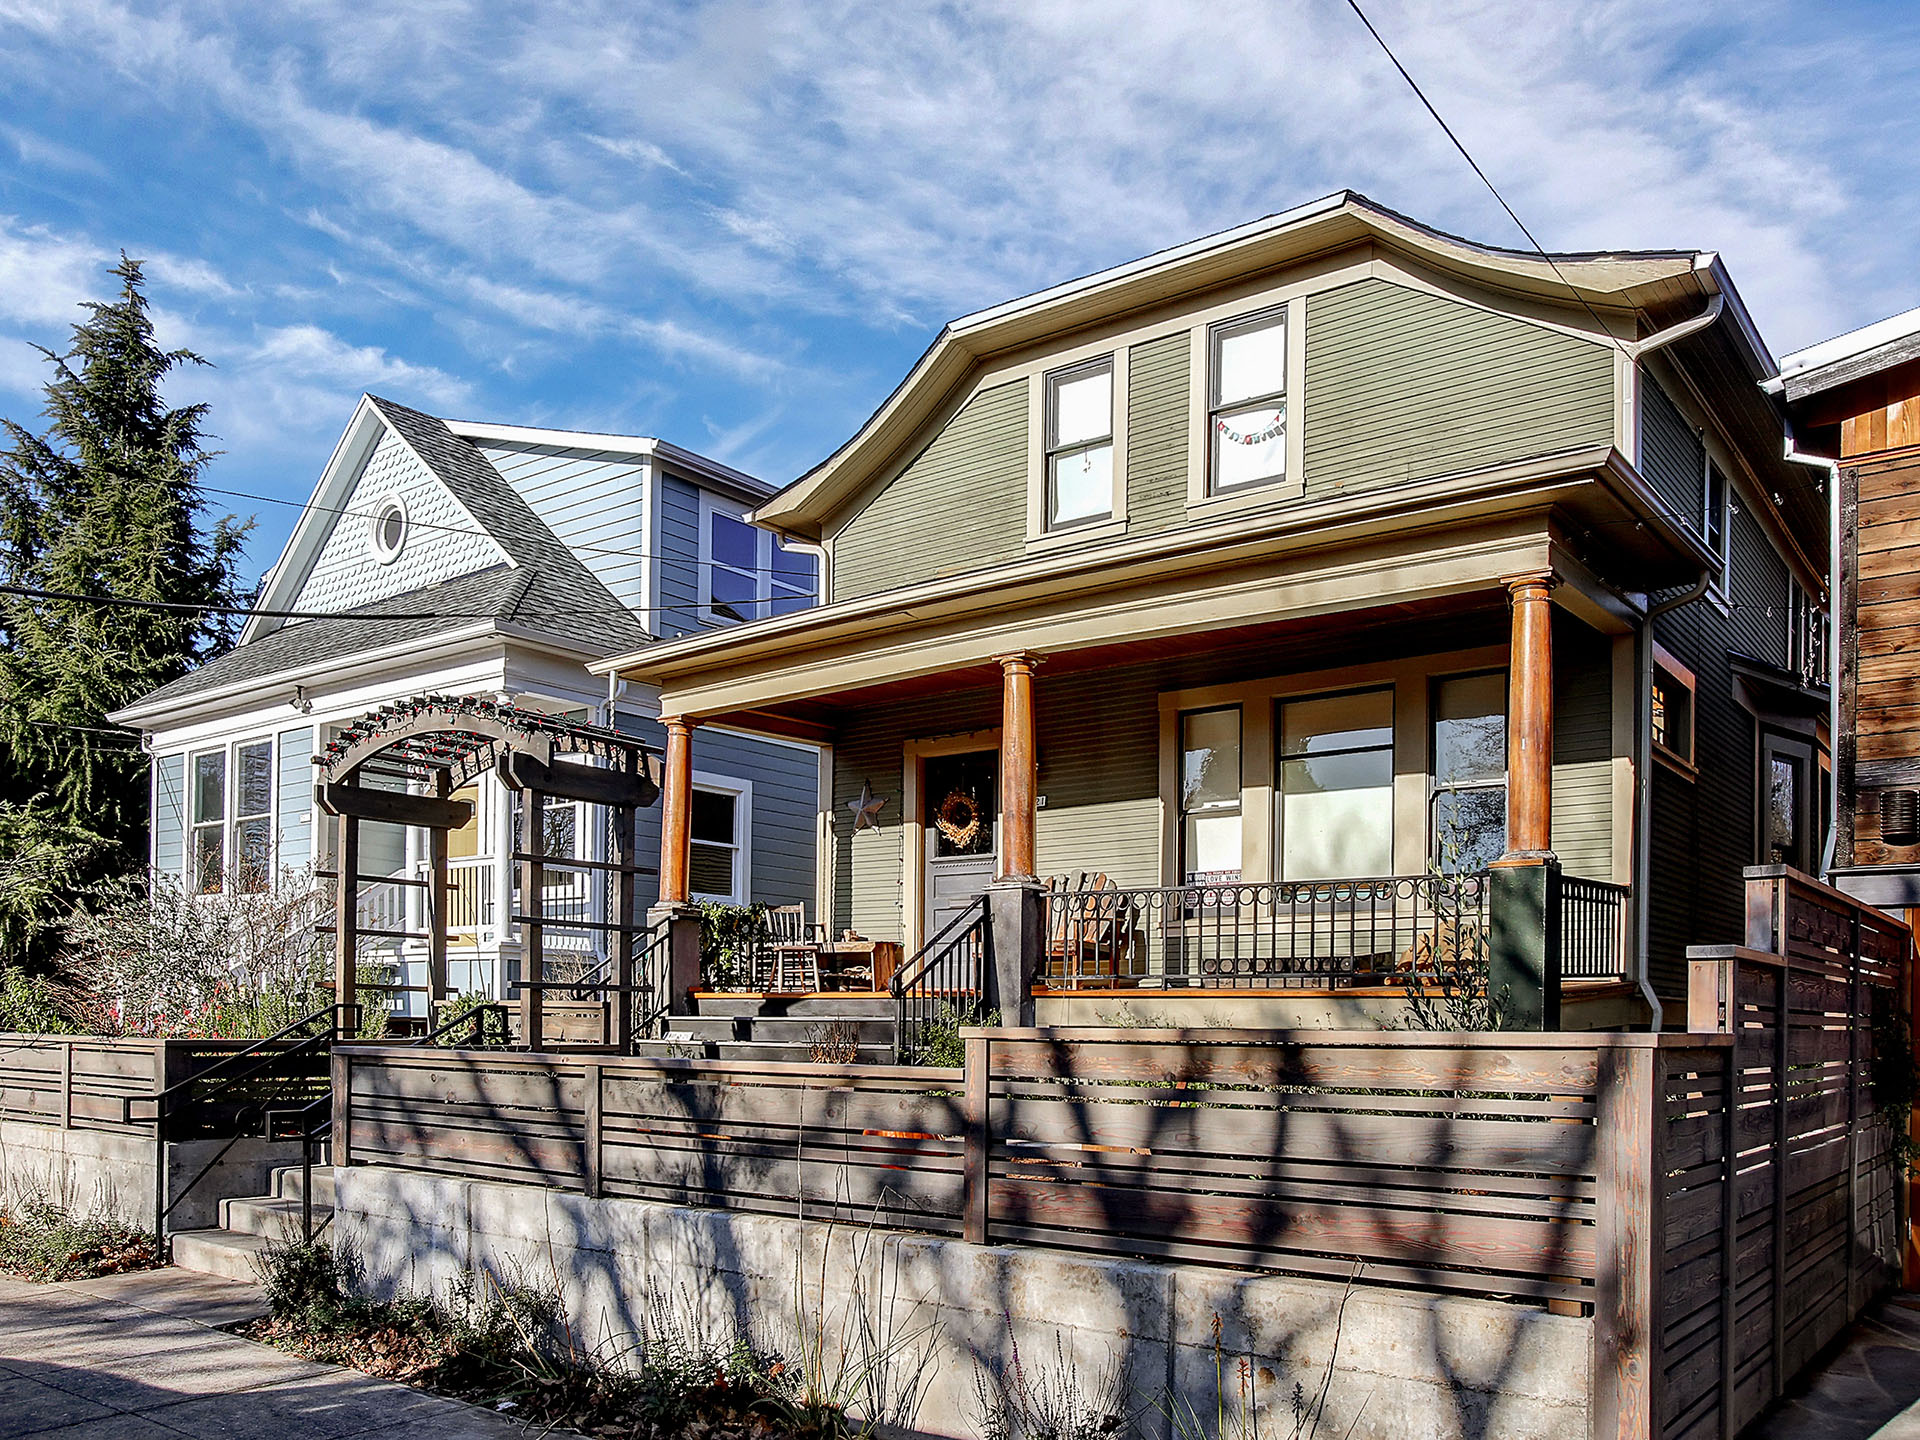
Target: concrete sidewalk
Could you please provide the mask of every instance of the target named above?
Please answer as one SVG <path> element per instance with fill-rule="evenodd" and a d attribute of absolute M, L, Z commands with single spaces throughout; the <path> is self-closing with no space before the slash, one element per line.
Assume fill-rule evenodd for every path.
<path fill-rule="evenodd" d="M 171 1269 L 56 1285 L 37 1285 L 0 1279 L 0 1440 L 180 1440 L 324 1440 L 405 1434 L 412 1440 L 525 1438 L 523 1427 L 489 1412 L 348 1370 L 309 1362 L 214 1329 L 264 1314 L 257 1286 Z"/>

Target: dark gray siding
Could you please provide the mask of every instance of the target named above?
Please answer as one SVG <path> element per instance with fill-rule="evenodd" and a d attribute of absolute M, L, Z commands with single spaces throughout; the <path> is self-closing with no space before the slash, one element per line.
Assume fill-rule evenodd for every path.
<path fill-rule="evenodd" d="M 1305 482 L 1309 498 L 1378 487 L 1611 441 L 1613 434 L 1613 367 L 1609 348 L 1439 296 L 1373 278 L 1308 297 L 1306 326 L 1306 391 L 1303 424 Z"/>
<path fill-rule="evenodd" d="M 1641 471 L 1653 489 L 1697 531 L 1702 523 L 1705 450 L 1700 435 L 1653 376 L 1642 369 L 1641 442 Z"/>
<path fill-rule="evenodd" d="M 1185 332 L 1132 347 L 1129 356 L 1127 480 L 1129 534 L 1149 534 L 1175 527 L 1185 520 L 1188 480 L 1191 355 L 1191 341 Z"/>
<path fill-rule="evenodd" d="M 1028 384 L 1023 380 L 976 393 L 900 474 L 840 523 L 833 539 L 833 600 L 847 600 L 943 575 L 991 567 L 1021 555 L 1026 534 Z"/>
<path fill-rule="evenodd" d="M 648 628 L 665 639 L 707 628 L 697 617 L 701 599 L 698 568 L 700 548 L 700 510 L 698 488 L 676 476 L 661 475 L 657 489 L 660 502 L 659 552 L 658 563 L 661 612 Z"/>

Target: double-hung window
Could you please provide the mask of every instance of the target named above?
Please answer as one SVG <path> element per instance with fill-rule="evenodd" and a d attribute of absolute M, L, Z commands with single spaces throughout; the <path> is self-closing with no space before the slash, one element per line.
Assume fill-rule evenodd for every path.
<path fill-rule="evenodd" d="M 1285 477 L 1287 438 L 1287 332 L 1284 310 L 1214 326 L 1209 333 L 1209 410 L 1208 414 L 1209 494 L 1223 494 L 1281 480 Z"/>
<path fill-rule="evenodd" d="M 747 863 L 749 829 L 752 803 L 749 785 L 710 777 L 696 780 L 690 799 L 689 830 L 689 871 L 691 892 L 698 898 L 740 904 L 748 902 Z"/>
<path fill-rule="evenodd" d="M 1286 881 L 1387 876 L 1393 872 L 1393 691 L 1389 687 L 1282 702 L 1279 708 L 1279 878 Z"/>
<path fill-rule="evenodd" d="M 702 555 L 704 619 L 718 623 L 734 623 L 806 609 L 815 604 L 818 590 L 816 562 L 812 555 L 785 545 L 770 533 L 753 526 L 708 498 L 703 505 Z"/>
<path fill-rule="evenodd" d="M 1506 850 L 1507 754 L 1506 676 L 1502 671 L 1446 678 L 1433 686 L 1432 755 L 1433 759 L 1431 831 L 1434 863 L 1444 873 L 1471 873 L 1486 867 Z"/>
<path fill-rule="evenodd" d="M 1242 780 L 1241 711 L 1237 706 L 1183 713 L 1180 718 L 1181 875 L 1185 884 L 1234 883 L 1242 878 Z"/>
<path fill-rule="evenodd" d="M 190 757 L 189 838 L 186 860 L 188 882 L 194 894 L 261 893 L 271 885 L 274 842 L 274 749 L 272 740 L 258 740 L 223 749 L 196 753 Z"/>
<path fill-rule="evenodd" d="M 1047 480 L 1046 523 L 1049 531 L 1111 519 L 1114 505 L 1114 451 L 1113 362 L 1109 357 L 1050 374 L 1046 378 L 1046 460 Z"/>
<path fill-rule="evenodd" d="M 1726 477 L 1716 464 L 1709 460 L 1705 464 L 1703 479 L 1703 517 L 1702 536 L 1714 558 L 1717 584 L 1724 590 L 1728 570 L 1731 500 L 1730 488 Z"/>

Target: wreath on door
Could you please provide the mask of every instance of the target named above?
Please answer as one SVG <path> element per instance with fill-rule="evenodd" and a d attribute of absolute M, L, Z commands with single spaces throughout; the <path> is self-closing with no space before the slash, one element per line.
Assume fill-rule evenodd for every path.
<path fill-rule="evenodd" d="M 938 830 L 950 844 L 963 849 L 971 845 L 981 832 L 983 817 L 979 803 L 969 791 L 956 788 L 945 797 L 937 809 L 935 823 Z"/>

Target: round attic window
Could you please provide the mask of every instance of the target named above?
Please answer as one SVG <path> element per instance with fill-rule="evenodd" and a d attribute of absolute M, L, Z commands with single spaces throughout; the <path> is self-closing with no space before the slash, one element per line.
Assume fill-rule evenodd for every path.
<path fill-rule="evenodd" d="M 408 515 L 403 499 L 392 495 L 377 507 L 371 520 L 369 538 L 372 555 L 380 564 L 388 564 L 397 558 L 405 542 L 408 528 Z"/>

